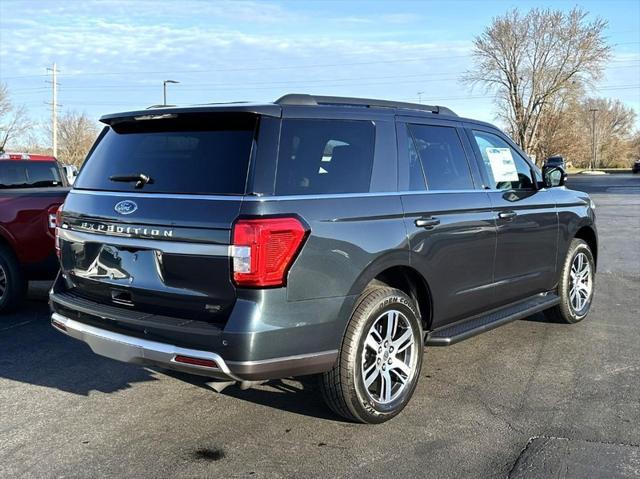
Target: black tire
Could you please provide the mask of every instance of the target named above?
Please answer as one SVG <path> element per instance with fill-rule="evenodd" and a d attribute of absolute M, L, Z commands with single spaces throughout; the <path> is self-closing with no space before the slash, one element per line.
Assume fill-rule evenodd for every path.
<path fill-rule="evenodd" d="M 423 332 L 419 313 L 412 299 L 401 291 L 393 288 L 377 286 L 364 292 L 351 318 L 347 328 L 337 362 L 333 369 L 321 375 L 319 383 L 325 402 L 337 414 L 351 421 L 374 424 L 385 422 L 400 413 L 412 396 L 419 378 L 423 355 Z M 406 338 L 405 341 L 412 341 L 409 346 L 402 346 L 401 338 L 389 335 L 392 340 L 388 345 L 384 336 L 380 338 L 380 350 L 366 349 L 365 343 L 372 330 L 388 318 L 395 315 L 393 332 Z M 374 387 L 380 382 L 379 400 L 386 391 L 385 384 L 393 384 L 392 378 L 396 379 L 396 384 L 389 387 L 388 391 L 395 389 L 395 393 L 389 395 L 389 402 L 383 403 L 374 400 L 369 388 Z M 363 377 L 363 361 L 372 361 L 371 367 L 377 369 L 376 374 L 369 375 L 378 377 L 367 389 Z M 410 364 L 404 366 L 400 375 L 395 362 L 400 359 Z M 410 371 L 402 383 L 398 382 L 405 373 L 404 367 Z M 398 348 L 392 357 L 394 344 Z M 393 363 L 386 372 L 381 370 Z"/>
<path fill-rule="evenodd" d="M 12 251 L 3 245 L 0 245 L 0 314 L 11 311 L 17 307 L 25 296 L 27 285 L 26 281 L 24 280 L 17 261 Z"/>
<path fill-rule="evenodd" d="M 573 239 L 567 252 L 560 274 L 558 285 L 558 294 L 561 303 L 545 311 L 545 315 L 551 320 L 557 322 L 561 322 L 573 324 L 581 321 L 588 315 L 592 302 L 595 283 L 595 262 L 591 251 L 588 245 L 584 240 L 577 239 Z M 590 271 L 590 291 L 583 306 L 579 309 L 575 307 L 572 301 L 571 291 L 572 285 L 572 265 L 580 253 L 587 260 Z"/>

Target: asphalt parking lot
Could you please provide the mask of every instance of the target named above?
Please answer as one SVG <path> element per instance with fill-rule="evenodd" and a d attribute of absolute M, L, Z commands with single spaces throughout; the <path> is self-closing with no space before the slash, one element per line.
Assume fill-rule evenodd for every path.
<path fill-rule="evenodd" d="M 211 390 L 203 379 L 173 374 L 169 375 L 97 357 L 87 347 L 50 328 L 45 284 L 33 289 L 30 300 L 21 311 L 0 320 L 0 477 L 297 477 L 640 477 L 640 175 L 611 175 L 604 177 L 570 177 L 570 186 L 591 192 L 596 204 L 601 245 L 594 306 L 588 319 L 576 325 L 552 324 L 539 314 L 447 348 L 428 348 L 421 379 L 411 404 L 393 421 L 376 427 L 346 423 L 329 413 L 312 383 L 294 381 L 274 382 L 249 391 L 227 388 L 221 395 Z"/>

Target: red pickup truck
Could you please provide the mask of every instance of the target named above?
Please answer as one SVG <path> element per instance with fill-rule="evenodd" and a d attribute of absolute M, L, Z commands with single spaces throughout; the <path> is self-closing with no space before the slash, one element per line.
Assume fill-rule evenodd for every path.
<path fill-rule="evenodd" d="M 58 264 L 55 252 L 55 220 L 57 209 L 64 201 L 69 190 L 65 174 L 55 158 L 48 156 L 0 152 L 0 314 L 16 306 L 25 294 L 29 280 L 53 279 L 58 269 Z"/>

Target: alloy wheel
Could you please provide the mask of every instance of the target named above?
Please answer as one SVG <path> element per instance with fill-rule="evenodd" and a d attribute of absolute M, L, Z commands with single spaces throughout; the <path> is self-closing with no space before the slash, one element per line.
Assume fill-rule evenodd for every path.
<path fill-rule="evenodd" d="M 5 294 L 6 293 L 8 280 L 7 275 L 2 265 L 0 263 L 0 299 L 1 301 Z"/>
<path fill-rule="evenodd" d="M 593 287 L 592 267 L 585 253 L 579 252 L 574 258 L 571 266 L 569 292 L 571 306 L 574 311 L 579 314 L 588 305 L 591 298 Z"/>
<path fill-rule="evenodd" d="M 416 347 L 413 330 L 411 324 L 404 314 L 396 310 L 390 310 L 379 316 L 372 325 L 367 335 L 362 353 L 361 366 L 361 371 L 366 392 L 373 401 L 382 404 L 390 403 L 399 397 L 410 382 L 413 373 L 416 367 L 417 359 Z"/>

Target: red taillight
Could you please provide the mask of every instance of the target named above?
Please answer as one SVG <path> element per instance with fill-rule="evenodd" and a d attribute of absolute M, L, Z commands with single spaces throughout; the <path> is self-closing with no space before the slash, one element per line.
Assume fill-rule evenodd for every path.
<path fill-rule="evenodd" d="M 238 286 L 261 287 L 275 287 L 284 285 L 288 270 L 303 244 L 307 234 L 307 229 L 296 217 L 282 217 L 280 218 L 243 219 L 236 222 L 233 231 L 233 280 Z"/>
<path fill-rule="evenodd" d="M 55 205 L 48 208 L 48 225 L 49 229 L 53 232 L 55 230 L 57 222 L 58 222 L 58 217 L 59 205 Z"/>
<path fill-rule="evenodd" d="M 190 357 L 188 356 L 176 355 L 174 359 L 175 362 L 194 365 L 212 368 L 218 368 L 218 367 L 215 361 L 209 359 Z"/>

